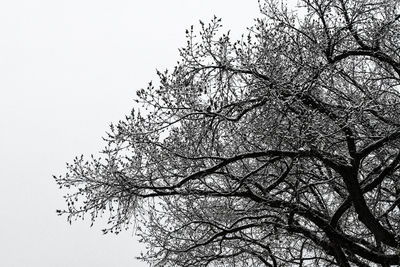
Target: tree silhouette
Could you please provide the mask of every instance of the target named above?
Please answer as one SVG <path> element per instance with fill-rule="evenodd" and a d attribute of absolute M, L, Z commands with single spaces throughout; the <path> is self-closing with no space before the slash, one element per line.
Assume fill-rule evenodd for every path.
<path fill-rule="evenodd" d="M 115 232 L 134 227 L 148 249 L 141 259 L 158 266 L 400 266 L 400 2 L 395 0 L 303 0 L 295 11 L 274 0 L 260 2 L 261 17 L 241 40 L 232 42 L 228 33 L 220 34 L 220 19 L 215 18 L 208 24 L 201 23 L 200 33 L 187 29 L 187 46 L 180 50 L 181 59 L 172 71 L 158 72 L 159 83 L 138 91 L 137 102 L 143 106 L 110 128 L 102 158 L 77 158 L 69 165 L 67 174 L 54 178 L 62 188 L 68 188 L 66 210 L 57 212 L 68 215 L 68 221 L 87 215 L 93 221 L 104 213 L 109 217 L 109 227 L 103 232 Z"/>

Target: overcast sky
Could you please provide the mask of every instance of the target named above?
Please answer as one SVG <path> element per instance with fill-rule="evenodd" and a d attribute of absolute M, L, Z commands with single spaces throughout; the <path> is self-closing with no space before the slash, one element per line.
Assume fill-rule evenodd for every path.
<path fill-rule="evenodd" d="M 215 15 L 222 18 L 226 29 L 231 29 L 234 36 L 240 36 L 258 15 L 258 0 L 99 0 L 0 0 L 0 178 L 0 199 L 2 206 L 0 210 L 0 265 L 10 267 L 38 266 L 42 267 L 145 266 L 134 259 L 140 252 L 141 248 L 132 232 L 126 232 L 119 235 L 101 235 L 101 224 L 89 229 L 89 222 L 77 222 L 70 227 L 65 218 L 56 216 L 55 210 L 65 207 L 61 194 L 51 176 L 65 173 L 65 164 L 80 154 L 95 154 L 105 146 L 101 139 L 111 122 L 116 122 L 131 111 L 135 90 L 145 87 L 149 81 L 156 78 L 155 70 L 173 66 L 179 58 L 177 49 L 185 44 L 185 29 L 193 25 L 199 30 L 198 20 L 208 21 Z"/>

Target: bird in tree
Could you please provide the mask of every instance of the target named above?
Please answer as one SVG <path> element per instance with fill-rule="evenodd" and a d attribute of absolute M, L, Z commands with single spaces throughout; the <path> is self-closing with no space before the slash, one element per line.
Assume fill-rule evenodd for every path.
<path fill-rule="evenodd" d="M 94 221 L 103 213 L 109 216 L 109 226 L 104 232 L 118 232 L 133 227 L 148 249 L 140 258 L 155 266 L 400 266 L 400 2 L 395 0 L 302 0 L 294 10 L 275 0 L 260 1 L 260 16 L 240 41 L 231 40 L 229 33 L 221 33 L 221 19 L 215 18 L 208 23 L 201 23 L 199 33 L 192 27 L 186 32 L 187 46 L 180 49 L 180 61 L 174 69 L 158 73 L 159 82 L 137 92 L 137 101 L 141 106 L 112 127 L 106 138 L 107 145 L 100 158 L 77 157 L 68 167 L 67 174 L 55 177 L 61 188 L 67 188 L 65 209 L 58 211 L 70 220 L 85 216 Z"/>

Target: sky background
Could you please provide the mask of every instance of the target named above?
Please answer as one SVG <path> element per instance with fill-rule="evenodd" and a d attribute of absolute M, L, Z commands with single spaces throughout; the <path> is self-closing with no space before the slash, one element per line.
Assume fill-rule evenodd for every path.
<path fill-rule="evenodd" d="M 179 58 L 177 49 L 185 45 L 185 29 L 193 25 L 199 30 L 199 19 L 207 22 L 215 15 L 221 18 L 226 30 L 230 28 L 234 36 L 239 37 L 259 14 L 257 0 L 104 0 L 14 0 L 0 2 L 0 176 L 1 180 L 0 191 L 0 266 L 12 267 L 39 266 L 44 267 L 147 266 L 135 260 L 143 247 L 138 242 L 132 230 L 118 235 L 102 235 L 100 223 L 89 229 L 89 222 L 77 222 L 70 227 L 65 217 L 57 217 L 55 210 L 65 208 L 62 195 L 51 176 L 65 173 L 65 162 L 72 162 L 74 156 L 96 154 L 105 146 L 100 137 L 104 136 L 110 123 L 119 121 L 132 110 L 135 90 L 146 87 L 149 81 L 156 79 L 155 68 L 162 70 L 172 67 Z"/>

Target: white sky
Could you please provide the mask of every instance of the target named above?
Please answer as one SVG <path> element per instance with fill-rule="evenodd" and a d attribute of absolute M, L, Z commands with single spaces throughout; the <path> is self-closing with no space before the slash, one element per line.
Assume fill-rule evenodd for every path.
<path fill-rule="evenodd" d="M 10 267 L 39 266 L 43 267 L 134 266 L 146 266 L 133 258 L 140 253 L 140 247 L 132 233 L 128 232 L 117 235 L 102 235 L 99 225 L 89 229 L 89 223 L 79 222 L 69 226 L 65 218 L 56 216 L 55 210 L 65 207 L 61 194 L 52 178 L 52 174 L 65 174 L 65 162 L 72 162 L 74 156 L 95 154 L 103 148 L 104 144 L 101 139 L 111 122 L 116 122 L 131 111 L 135 90 L 146 86 L 151 79 L 156 79 L 155 70 L 173 66 L 178 59 L 177 48 L 185 44 L 185 29 L 193 25 L 199 30 L 198 20 L 208 21 L 215 15 L 222 18 L 226 29 L 231 29 L 236 36 L 246 32 L 245 27 L 253 24 L 253 20 L 258 14 L 257 0 L 113 0 L 0 0 L 0 176 L 1 180 L 0 191 L 0 265 Z"/>

